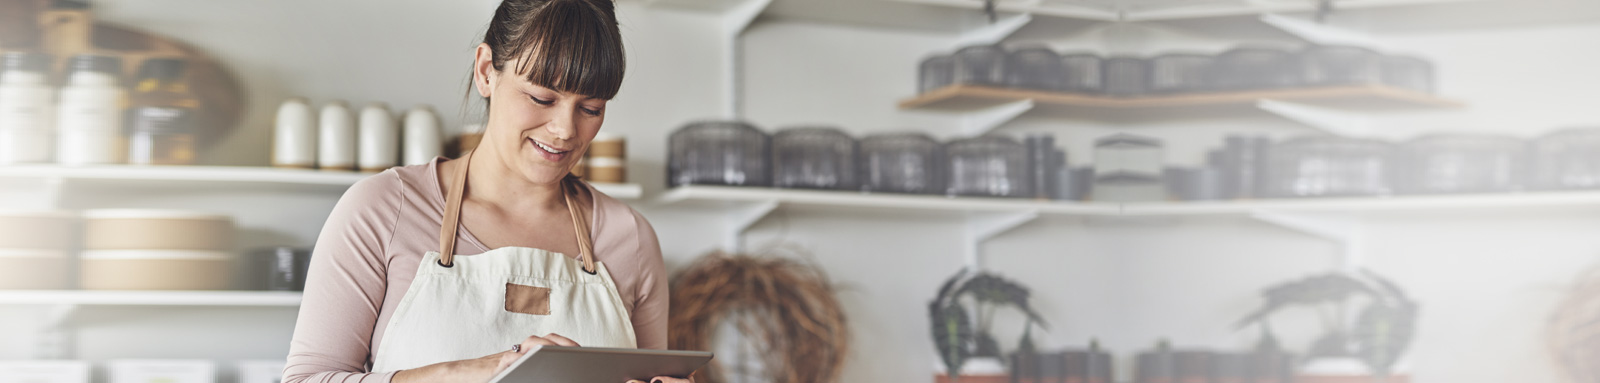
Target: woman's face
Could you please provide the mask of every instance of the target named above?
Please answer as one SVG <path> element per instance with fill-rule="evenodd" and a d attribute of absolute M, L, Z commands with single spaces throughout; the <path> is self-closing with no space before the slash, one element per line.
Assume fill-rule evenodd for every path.
<path fill-rule="evenodd" d="M 578 94 L 565 93 L 531 83 L 522 75 L 511 69 L 521 67 L 515 63 L 505 63 L 500 71 L 484 64 L 486 46 L 480 46 L 478 58 L 479 64 L 475 73 L 475 84 L 481 95 L 490 98 L 484 141 L 479 145 L 492 146 L 499 160 L 532 183 L 556 183 L 566 176 L 581 157 L 602 125 L 607 101 Z"/>

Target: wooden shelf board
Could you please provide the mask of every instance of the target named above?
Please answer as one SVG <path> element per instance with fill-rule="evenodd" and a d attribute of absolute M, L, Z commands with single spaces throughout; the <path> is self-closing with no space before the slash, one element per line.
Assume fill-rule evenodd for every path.
<path fill-rule="evenodd" d="M 1249 105 L 1261 100 L 1295 101 L 1329 106 L 1370 109 L 1405 108 L 1448 108 L 1464 106 L 1460 102 L 1410 90 L 1378 85 L 1326 87 L 1156 96 L 1130 98 L 969 85 L 950 85 L 900 102 L 900 109 L 971 110 L 1013 101 L 1032 99 L 1040 106 L 1055 106 L 1118 109 L 1152 109 L 1206 106 Z"/>

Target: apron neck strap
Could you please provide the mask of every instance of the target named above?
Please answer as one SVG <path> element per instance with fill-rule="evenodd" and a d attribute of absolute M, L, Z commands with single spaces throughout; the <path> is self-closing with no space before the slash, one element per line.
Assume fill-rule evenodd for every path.
<path fill-rule="evenodd" d="M 457 169 L 447 192 L 445 209 L 439 237 L 441 251 L 439 265 L 445 267 L 452 267 L 459 228 L 461 208 L 467 181 L 468 172 L 474 152 L 469 150 L 461 159 L 461 165 Z M 588 214 L 593 209 L 574 200 L 573 196 L 585 192 L 579 180 L 570 175 L 560 181 L 560 189 L 570 214 L 576 236 L 584 271 L 592 275 L 598 272 L 592 252 L 592 240 L 590 235 Z"/>

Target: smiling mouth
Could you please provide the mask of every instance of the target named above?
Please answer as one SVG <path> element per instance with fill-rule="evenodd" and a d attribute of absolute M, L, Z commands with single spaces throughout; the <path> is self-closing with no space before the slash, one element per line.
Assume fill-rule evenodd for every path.
<path fill-rule="evenodd" d="M 530 138 L 529 141 L 535 144 L 540 149 L 552 154 L 563 154 L 568 152 L 570 150 L 558 150 L 552 147 Z"/>

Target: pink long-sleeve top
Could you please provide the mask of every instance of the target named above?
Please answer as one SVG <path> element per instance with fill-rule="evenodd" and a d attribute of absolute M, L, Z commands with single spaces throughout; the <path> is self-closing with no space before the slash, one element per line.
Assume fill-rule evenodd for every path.
<path fill-rule="evenodd" d="M 411 284 L 425 251 L 436 251 L 446 198 L 440 188 L 438 168 L 441 157 L 427 164 L 394 168 L 356 183 L 340 199 L 322 229 L 311 260 L 311 266 L 284 373 L 284 383 L 323 382 L 390 383 L 394 372 L 370 372 L 371 361 L 384 337 L 387 324 Z M 640 348 L 666 349 L 666 332 L 668 308 L 667 279 L 657 238 L 650 224 L 628 205 L 592 189 L 595 207 L 592 219 L 593 253 L 597 260 L 605 263 L 629 312 Z M 489 251 L 463 224 L 458 233 L 457 254 L 476 254 Z"/>

